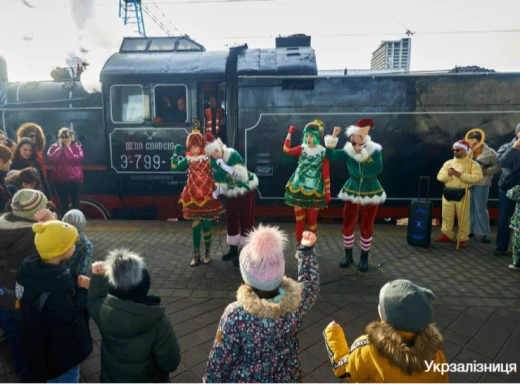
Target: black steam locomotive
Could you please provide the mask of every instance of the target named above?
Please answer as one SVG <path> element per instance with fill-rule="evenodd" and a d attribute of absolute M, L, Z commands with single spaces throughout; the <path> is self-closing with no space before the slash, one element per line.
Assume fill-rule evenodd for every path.
<path fill-rule="evenodd" d="M 205 124 L 205 111 L 209 97 L 214 95 L 225 114 L 225 125 L 221 124 L 219 136 L 242 154 L 249 169 L 257 174 L 260 182 L 257 195 L 257 216 L 292 217 L 294 212 L 283 203 L 285 184 L 296 167 L 296 160 L 283 154 L 282 147 L 289 125 L 295 125 L 299 129 L 293 136 L 293 146 L 302 140 L 301 132 L 306 123 L 314 119 L 324 120 L 328 134 L 337 125 L 345 127 L 364 117 L 371 117 L 376 125 L 371 138 L 383 146 L 384 170 L 380 178 L 389 198 L 379 209 L 378 217 L 395 218 L 407 216 L 409 201 L 417 196 L 420 176 L 430 176 L 432 183 L 430 194 L 439 208 L 442 185 L 436 181 L 436 175 L 444 161 L 451 158 L 451 144 L 462 138 L 469 129 L 478 127 L 486 132 L 486 142 L 495 149 L 511 139 L 514 128 L 520 120 L 520 73 L 441 73 L 346 76 L 318 76 L 315 53 L 310 44 L 310 37 L 301 35 L 276 39 L 276 47 L 269 49 L 249 49 L 246 44 L 224 51 L 206 51 L 203 46 L 186 37 L 160 38 L 125 38 L 119 51 L 108 59 L 100 75 L 102 86 L 100 91 L 88 92 L 75 80 L 19 83 L 2 83 L 2 66 L 0 62 L 0 103 L 1 127 L 11 138 L 22 122 L 34 121 L 43 127 L 49 144 L 56 140 L 57 130 L 63 126 L 72 127 L 83 145 L 85 178 L 81 207 L 93 218 L 164 218 L 181 216 L 177 200 L 186 179 L 186 173 L 171 172 L 170 159 L 176 144 L 183 143 L 195 125 L 193 118 Z M 336 196 L 347 177 L 345 164 L 331 163 L 331 190 Z M 335 198 L 321 217 L 340 217 L 342 202 Z M 185 105 L 181 119 L 169 112 Z M 492 208 L 497 195 L 496 181 L 490 195 Z M 346 137 L 342 136 L 339 145 L 344 145 Z"/>

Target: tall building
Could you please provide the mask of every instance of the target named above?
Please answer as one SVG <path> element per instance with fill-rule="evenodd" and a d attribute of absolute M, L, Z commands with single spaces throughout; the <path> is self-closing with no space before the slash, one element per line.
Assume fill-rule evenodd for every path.
<path fill-rule="evenodd" d="M 404 38 L 398 41 L 383 41 L 379 47 L 373 52 L 371 62 L 371 69 L 402 69 L 409 71 L 410 66 L 411 48 L 411 38 Z"/>

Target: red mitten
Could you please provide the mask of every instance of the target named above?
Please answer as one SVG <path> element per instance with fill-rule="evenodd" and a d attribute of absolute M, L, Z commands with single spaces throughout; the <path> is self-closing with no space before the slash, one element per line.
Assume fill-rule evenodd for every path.
<path fill-rule="evenodd" d="M 289 134 L 293 134 L 296 130 L 296 127 L 292 125 L 291 125 L 289 129 Z"/>

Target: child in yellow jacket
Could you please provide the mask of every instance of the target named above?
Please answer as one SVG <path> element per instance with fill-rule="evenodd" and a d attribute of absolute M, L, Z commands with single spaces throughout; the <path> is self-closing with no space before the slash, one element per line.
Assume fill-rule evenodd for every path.
<path fill-rule="evenodd" d="M 441 371 L 441 364 L 446 364 L 446 358 L 442 351 L 443 337 L 435 326 L 430 323 L 433 312 L 430 302 L 435 296 L 431 290 L 420 287 L 407 280 L 395 280 L 384 285 L 380 292 L 379 313 L 382 320 L 369 324 L 366 329 L 366 334 L 358 338 L 349 348 L 342 327 L 333 321 L 329 324 L 324 332 L 326 346 L 335 376 L 354 382 L 415 382 L 444 383 L 449 382 L 448 374 Z"/>

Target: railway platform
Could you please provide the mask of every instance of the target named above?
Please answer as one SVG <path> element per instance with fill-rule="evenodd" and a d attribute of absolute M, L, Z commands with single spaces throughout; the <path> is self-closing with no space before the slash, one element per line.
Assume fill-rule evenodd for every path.
<path fill-rule="evenodd" d="M 445 337 L 444 351 L 450 363 L 520 363 L 520 296 L 519 291 L 520 273 L 508 270 L 511 258 L 492 256 L 493 244 L 484 244 L 472 238 L 466 249 L 455 250 L 455 244 L 433 244 L 428 248 L 413 247 L 406 244 L 406 227 L 380 224 L 376 225 L 368 273 L 362 274 L 352 269 L 342 272 L 336 267 L 343 254 L 340 224 L 320 224 L 318 234 L 317 250 L 320 266 L 321 290 L 316 304 L 305 318 L 299 335 L 304 382 L 342 382 L 333 375 L 323 341 L 322 331 L 330 321 L 334 320 L 343 326 L 349 344 L 364 332 L 364 328 L 369 322 L 378 319 L 377 307 L 379 290 L 389 280 L 405 278 L 433 290 L 438 298 L 434 301 L 435 321 Z M 218 223 L 214 226 L 212 250 L 213 261 L 209 265 L 190 268 L 191 248 L 191 226 L 190 222 L 128 221 L 90 221 L 85 232 L 94 245 L 95 260 L 103 260 L 109 250 L 120 247 L 126 247 L 138 252 L 145 258 L 152 278 L 152 293 L 161 297 L 181 345 L 182 363 L 170 377 L 172 382 L 201 382 L 220 318 L 225 307 L 235 299 L 236 290 L 241 283 L 240 270 L 219 259 L 227 249 L 225 224 Z M 93 354 L 81 365 L 81 382 L 99 382 L 100 360 L 100 332 L 92 321 L 91 328 L 95 342 Z M 520 382 L 520 372 L 508 374 L 502 373 L 450 373 L 450 382 Z M 3 341 L 0 345 L 0 382 L 12 382 L 17 380 L 7 344 Z M 290 243 L 286 252 L 286 274 L 294 279 L 297 275 L 297 263 L 294 257 L 295 244 L 293 223 L 280 223 L 280 227 L 289 233 Z M 359 249 L 355 248 L 355 262 L 359 257 Z M 434 236 L 438 234 L 440 227 L 434 227 Z"/>

